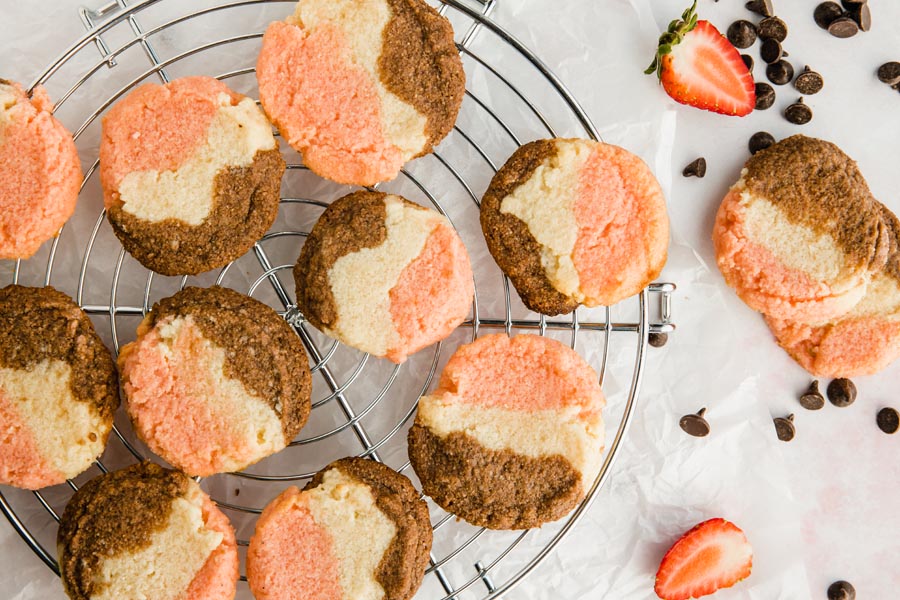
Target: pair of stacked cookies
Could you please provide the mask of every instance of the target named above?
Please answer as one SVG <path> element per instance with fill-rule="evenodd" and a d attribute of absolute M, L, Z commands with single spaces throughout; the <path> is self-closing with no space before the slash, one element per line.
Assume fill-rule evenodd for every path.
<path fill-rule="evenodd" d="M 778 343 L 805 369 L 816 376 L 846 377 L 876 373 L 900 355 L 900 220 L 873 197 L 855 163 L 834 144 L 796 134 L 756 154 L 747 161 L 740 180 L 733 186 L 719 208 L 713 235 L 718 265 L 726 281 L 751 308 L 763 313 Z"/>

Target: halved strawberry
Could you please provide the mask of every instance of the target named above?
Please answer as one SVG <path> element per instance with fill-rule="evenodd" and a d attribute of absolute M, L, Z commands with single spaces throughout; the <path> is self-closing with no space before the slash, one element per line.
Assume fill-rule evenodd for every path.
<path fill-rule="evenodd" d="M 658 50 L 653 62 L 645 72 L 649 74 L 656 72 L 667 93 L 678 102 L 699 108 L 727 115 L 745 116 L 753 110 L 756 102 L 755 87 L 752 75 L 735 47 L 710 22 L 696 18 L 696 1 L 682 15 L 682 19 L 671 21 L 667 31 L 660 36 Z"/>
<path fill-rule="evenodd" d="M 732 523 L 721 518 L 715 518 L 699 524 L 682 536 L 669 550 L 663 558 L 656 576 L 655 592 L 662 600 L 688 600 L 713 593 L 722 588 L 729 587 L 749 576 L 752 568 L 752 549 L 744 533 Z"/>

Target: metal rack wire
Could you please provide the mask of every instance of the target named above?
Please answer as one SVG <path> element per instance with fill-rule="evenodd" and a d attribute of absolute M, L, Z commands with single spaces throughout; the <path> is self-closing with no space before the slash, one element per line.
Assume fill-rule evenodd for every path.
<path fill-rule="evenodd" d="M 525 311 L 498 270 L 476 273 L 476 295 L 471 317 L 453 338 L 419 353 L 404 365 L 388 365 L 323 337 L 305 322 L 281 277 L 289 274 L 303 239 L 324 206 L 347 189 L 317 180 L 290 151 L 280 215 L 275 227 L 244 257 L 213 273 L 194 278 L 165 278 L 143 269 L 124 252 L 107 226 L 97 183 L 96 142 L 101 114 L 136 85 L 154 79 L 164 82 L 184 74 L 208 73 L 253 93 L 253 59 L 266 22 L 287 13 L 289 0 L 247 0 L 217 1 L 115 0 L 95 9 L 81 8 L 78 15 L 88 32 L 57 59 L 33 83 L 52 87 L 56 114 L 73 130 L 79 150 L 95 159 L 87 170 L 76 216 L 36 258 L 14 264 L 11 281 L 60 287 L 73 295 L 117 353 L 156 300 L 190 284 L 225 284 L 268 302 L 297 330 L 312 360 L 315 383 L 311 422 L 287 450 L 240 473 L 218 475 L 201 482 L 217 503 L 230 514 L 244 548 L 262 504 L 239 498 L 272 498 L 288 484 L 301 484 L 329 461 L 349 453 L 382 461 L 416 480 L 405 454 L 405 435 L 420 395 L 428 390 L 441 362 L 456 344 L 473 339 L 483 330 L 528 331 L 567 338 L 571 345 L 592 351 L 602 383 L 614 377 L 609 357 L 632 356 L 623 366 L 621 393 L 611 398 L 607 418 L 612 435 L 602 468 L 587 497 L 567 519 L 539 530 L 520 532 L 492 532 L 467 525 L 429 503 L 436 542 L 420 598 L 498 598 L 518 585 L 553 549 L 582 516 L 607 478 L 627 430 L 640 387 L 649 332 L 672 332 L 671 283 L 656 283 L 618 308 L 630 318 L 614 321 L 614 310 L 575 311 L 570 317 L 550 319 Z M 441 0 L 437 8 L 453 21 L 469 82 L 459 122 L 447 140 L 431 155 L 407 167 L 395 185 L 404 195 L 444 213 L 464 235 L 478 211 L 479 191 L 512 149 L 529 139 L 566 134 L 600 139 L 590 119 L 553 72 L 520 42 L 489 18 L 499 0 Z M 69 497 L 85 480 L 149 454 L 121 418 L 105 454 L 89 472 L 63 486 L 31 493 L 9 489 L 0 490 L 0 508 L 28 546 L 58 575 L 52 551 L 55 522 Z M 232 29 L 219 29 L 224 15 Z M 191 41 L 180 46 L 172 40 L 187 37 Z M 466 241 L 471 253 L 480 240 Z M 238 597 L 250 597 L 245 587 Z"/>

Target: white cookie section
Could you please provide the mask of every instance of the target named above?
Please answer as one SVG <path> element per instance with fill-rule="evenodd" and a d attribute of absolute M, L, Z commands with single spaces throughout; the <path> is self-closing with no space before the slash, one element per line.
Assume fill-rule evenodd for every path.
<path fill-rule="evenodd" d="M 534 459 L 558 454 L 567 459 L 582 476 L 582 485 L 586 491 L 592 484 L 601 467 L 604 444 L 603 420 L 599 412 L 588 417 L 583 416 L 581 407 L 568 407 L 552 410 L 521 411 L 504 408 L 479 406 L 459 401 L 449 394 L 423 396 L 420 400 L 416 423 L 426 427 L 439 437 L 445 437 L 455 432 L 463 433 L 474 439 L 487 449 L 498 451 L 508 450 Z"/>
<path fill-rule="evenodd" d="M 382 130 L 387 141 L 399 148 L 407 160 L 419 154 L 427 144 L 426 127 L 427 119 L 414 108 L 389 91 L 382 82 L 379 74 L 378 63 L 383 41 L 382 34 L 391 17 L 390 8 L 385 0 L 299 0 L 294 16 L 287 18 L 289 24 L 300 26 L 310 32 L 322 25 L 329 24 L 339 27 L 344 33 L 351 50 L 353 62 L 368 73 L 375 85 L 381 104 L 381 118 Z"/>
<path fill-rule="evenodd" d="M 325 332 L 353 347 L 377 356 L 383 356 L 400 342 L 399 334 L 394 326 L 390 309 L 390 290 L 396 285 L 403 270 L 421 254 L 432 231 L 442 223 L 451 226 L 445 217 L 433 211 L 407 205 L 398 197 L 389 195 L 385 198 L 386 216 L 386 240 L 375 248 L 365 248 L 338 258 L 329 272 L 329 281 L 338 316 L 334 329 Z"/>
<path fill-rule="evenodd" d="M 211 554 L 223 541 L 223 534 L 207 528 L 202 517 L 202 492 L 194 483 L 186 496 L 173 500 L 167 523 L 163 529 L 151 534 L 149 546 L 139 550 L 125 553 L 101 560 L 99 570 L 94 580 L 101 591 L 92 595 L 92 600 L 146 599 L 161 600 L 179 600 L 183 598 L 194 577 L 202 568 Z"/>
<path fill-rule="evenodd" d="M 556 155 L 547 158 L 528 179 L 502 200 L 499 212 L 512 215 L 523 221 L 541 248 L 541 262 L 548 279 L 557 290 L 580 303 L 586 298 L 580 288 L 580 279 L 572 258 L 578 234 L 578 225 L 574 211 L 579 191 L 579 172 L 589 158 L 592 148 L 590 142 L 565 140 L 556 143 Z"/>
<path fill-rule="evenodd" d="M 339 564 L 339 581 L 345 598 L 356 600 L 382 600 L 386 593 L 376 579 L 377 568 L 397 531 L 396 524 L 377 507 L 374 496 L 370 487 L 335 468 L 325 471 L 321 485 L 302 493 L 307 496 L 309 510 L 315 522 L 326 530 L 332 538 L 332 547 Z"/>
<path fill-rule="evenodd" d="M 70 478 L 83 473 L 102 452 L 112 424 L 103 420 L 93 407 L 74 398 L 70 388 L 71 368 L 67 363 L 57 360 L 45 360 L 28 370 L 0 368 L 0 392 L 15 409 L 32 435 L 41 454 L 52 468 Z"/>
<path fill-rule="evenodd" d="M 132 172 L 125 176 L 118 187 L 124 211 L 143 220 L 154 223 L 169 219 L 175 219 L 192 226 L 198 226 L 206 220 L 213 208 L 215 176 L 227 167 L 246 167 L 251 164 L 257 152 L 276 148 L 276 142 L 269 122 L 253 100 L 245 98 L 235 105 L 227 94 L 221 92 L 217 98 L 219 108 L 206 133 L 206 139 L 194 152 L 189 159 L 175 170 L 161 171 L 152 170 Z"/>
<path fill-rule="evenodd" d="M 11 110 L 22 96 L 14 86 L 7 84 L 0 84 L 0 145 L 4 140 L 4 130 L 12 120 Z"/>

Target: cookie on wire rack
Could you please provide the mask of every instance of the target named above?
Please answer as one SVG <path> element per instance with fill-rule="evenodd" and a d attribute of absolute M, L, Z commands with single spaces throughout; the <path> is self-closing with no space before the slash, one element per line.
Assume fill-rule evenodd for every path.
<path fill-rule="evenodd" d="M 180 471 L 164 469 L 148 460 L 130 467 L 98 476 L 81 487 L 69 501 L 60 520 L 57 538 L 58 560 L 63 588 L 72 600 L 233 600 L 239 575 L 237 547 L 234 531 L 228 519 L 194 481 Z"/>
<path fill-rule="evenodd" d="M 259 519 L 247 553 L 247 579 L 256 600 L 292 600 L 302 589 L 303 597 L 354 600 L 407 600 L 413 596 L 421 584 L 428 563 L 432 540 L 432 531 L 427 506 L 409 480 L 385 465 L 364 458 L 345 458 L 331 463 L 316 475 L 302 491 L 289 487 L 267 505 Z"/>
<path fill-rule="evenodd" d="M 526 307 L 533 311 L 551 316 L 571 312 L 581 304 L 590 307 L 611 305 L 638 292 L 659 275 L 667 259 L 668 223 L 665 201 L 660 185 L 647 166 L 640 158 L 617 146 L 583 139 L 551 139 L 531 142 L 517 149 L 493 178 L 481 202 L 481 226 L 490 252 L 500 268 L 511 280 Z"/>
<path fill-rule="evenodd" d="M 465 76 L 450 22 L 422 0 L 299 0 L 293 15 L 266 28 L 257 67 L 261 104 L 288 143 L 302 154 L 305 165 L 321 176 L 340 183 L 368 185 L 395 178 L 406 161 L 428 153 L 452 130 L 465 92 Z"/>
<path fill-rule="evenodd" d="M 117 379 L 113 359 L 94 329 L 90 319 L 72 299 L 51 287 L 35 288 L 12 285 L 0 290 L 0 483 L 28 489 L 36 489 L 65 482 L 86 470 L 103 451 L 112 428 L 114 414 L 119 405 Z"/>
<path fill-rule="evenodd" d="M 156 454 L 194 477 L 239 470 L 285 448 L 305 424 L 310 412 L 311 377 L 307 356 L 300 340 L 292 328 L 267 305 L 230 289 L 215 286 L 210 288 L 189 287 L 156 303 L 137 329 L 137 339 L 121 349 L 118 360 L 125 404 L 136 433 Z"/>
<path fill-rule="evenodd" d="M 77 150 L 71 135 L 52 113 L 53 105 L 42 86 L 37 86 L 29 97 L 18 83 L 0 79 L 0 259 L 25 259 L 33 255 L 44 242 L 53 237 L 74 212 L 83 177 Z"/>
<path fill-rule="evenodd" d="M 197 76 L 178 79 L 164 85 L 144 84 L 113 106 L 104 118 L 100 153 L 100 173 L 109 223 L 127 251 L 144 266 L 163 275 L 192 275 L 222 266 L 244 254 L 271 226 L 277 215 L 284 164 L 269 122 L 253 101 L 233 91 L 214 78 Z"/>
<path fill-rule="evenodd" d="M 298 306 L 309 322 L 327 334 L 354 348 L 400 363 L 413 353 L 447 337 L 464 321 L 472 305 L 474 290 L 473 276 L 467 252 L 460 238 L 447 218 L 397 196 L 377 192 L 359 191 L 336 200 L 326 209 L 309 234 L 294 269 Z"/>
<path fill-rule="evenodd" d="M 606 404 L 595 372 L 576 352 L 558 341 L 535 335 L 520 335 L 510 338 L 502 334 L 484 336 L 456 350 L 442 372 L 437 390 L 420 398 L 416 419 L 408 434 L 409 458 L 424 490 L 439 506 L 472 524 L 493 529 L 529 529 L 563 517 L 583 499 L 599 473 L 604 445 L 604 432 L 601 411 Z"/>

